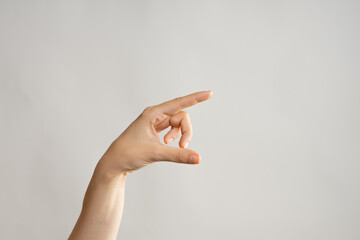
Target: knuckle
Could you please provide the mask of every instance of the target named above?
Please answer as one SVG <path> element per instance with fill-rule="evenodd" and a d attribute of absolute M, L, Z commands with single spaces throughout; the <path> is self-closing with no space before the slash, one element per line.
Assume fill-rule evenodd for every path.
<path fill-rule="evenodd" d="M 144 114 L 146 112 L 151 112 L 153 110 L 154 106 L 148 106 L 143 110 Z"/>
<path fill-rule="evenodd" d="M 190 116 L 188 112 L 184 112 L 184 118 L 187 118 L 185 119 L 190 120 Z"/>
<path fill-rule="evenodd" d="M 175 154 L 175 160 L 178 162 L 183 162 L 183 153 L 180 151 L 176 151 Z"/>
<path fill-rule="evenodd" d="M 180 97 L 178 97 L 174 99 L 174 101 L 178 109 L 182 109 L 183 108 L 181 102 L 182 102 L 182 98 Z"/>
<path fill-rule="evenodd" d="M 150 106 L 146 107 L 142 112 L 141 115 L 146 116 L 150 115 L 154 110 L 154 106 Z"/>
<path fill-rule="evenodd" d="M 179 116 L 180 119 L 184 119 L 188 121 L 190 120 L 190 116 L 188 112 L 184 111 L 181 111 L 178 116 Z"/>

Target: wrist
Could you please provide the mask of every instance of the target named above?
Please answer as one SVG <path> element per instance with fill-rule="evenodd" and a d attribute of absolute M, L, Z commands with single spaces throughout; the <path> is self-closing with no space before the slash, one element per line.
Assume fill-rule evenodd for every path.
<path fill-rule="evenodd" d="M 97 181 L 101 183 L 120 182 L 125 182 L 128 173 L 126 172 L 119 171 L 109 166 L 106 161 L 105 162 L 103 158 L 101 158 L 97 164 L 94 171 L 94 176 Z"/>

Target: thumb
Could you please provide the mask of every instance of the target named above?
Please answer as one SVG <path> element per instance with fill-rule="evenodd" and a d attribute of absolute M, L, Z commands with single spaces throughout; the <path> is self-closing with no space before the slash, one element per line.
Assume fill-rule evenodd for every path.
<path fill-rule="evenodd" d="M 200 157 L 199 153 L 195 152 L 194 150 L 182 148 L 168 146 L 164 145 L 160 145 L 159 147 L 159 151 L 157 151 L 158 155 L 157 153 L 156 160 L 159 161 L 167 161 L 179 163 L 192 164 L 198 164 L 200 161 Z"/>

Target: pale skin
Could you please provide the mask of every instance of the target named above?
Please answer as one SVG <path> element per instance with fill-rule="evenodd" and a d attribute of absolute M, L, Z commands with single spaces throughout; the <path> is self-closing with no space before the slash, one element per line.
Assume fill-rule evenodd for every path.
<path fill-rule="evenodd" d="M 193 131 L 188 113 L 182 110 L 186 108 L 209 99 L 213 93 L 212 91 L 201 91 L 183 97 L 179 97 L 169 101 L 156 105 L 147 107 L 129 126 L 118 138 L 114 140 L 97 164 L 85 195 L 81 213 L 71 234 L 68 240 L 115 240 L 117 235 L 122 216 L 124 200 L 125 186 L 127 175 L 132 172 L 155 162 L 164 161 L 187 164 L 199 164 L 201 157 L 196 151 L 186 148 L 192 137 Z M 161 141 L 158 134 L 169 127 L 171 128 L 164 137 L 165 145 Z M 173 147 L 166 145 L 180 136 L 179 147 Z"/>

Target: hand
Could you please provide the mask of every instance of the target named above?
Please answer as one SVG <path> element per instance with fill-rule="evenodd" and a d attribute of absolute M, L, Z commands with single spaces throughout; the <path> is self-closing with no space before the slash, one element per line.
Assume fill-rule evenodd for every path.
<path fill-rule="evenodd" d="M 200 155 L 195 151 L 186 148 L 190 141 L 192 136 L 192 127 L 188 113 L 181 110 L 208 99 L 212 96 L 213 91 L 202 91 L 178 98 L 153 106 L 148 106 L 110 146 L 101 159 L 99 163 L 106 167 L 107 170 L 113 174 L 128 173 L 158 161 L 167 161 L 179 163 L 196 164 L 200 163 Z M 164 137 L 164 142 L 167 144 L 181 135 L 179 143 L 180 148 L 168 146 L 161 143 L 158 133 L 171 126 L 171 128 Z"/>

